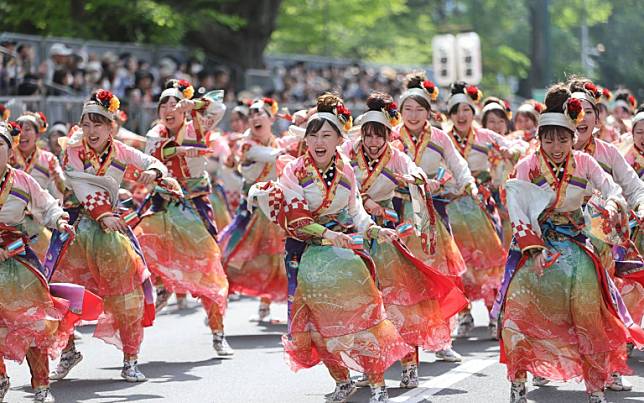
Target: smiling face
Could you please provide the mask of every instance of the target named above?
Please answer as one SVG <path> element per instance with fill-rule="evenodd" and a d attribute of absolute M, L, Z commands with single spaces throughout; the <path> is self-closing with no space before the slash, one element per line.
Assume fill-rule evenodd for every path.
<path fill-rule="evenodd" d="M 183 124 L 186 115 L 182 112 L 176 111 L 175 108 L 178 102 L 177 98 L 173 97 L 166 97 L 158 107 L 158 113 L 160 121 L 170 132 L 174 134 L 177 133 Z"/>
<path fill-rule="evenodd" d="M 530 118 L 526 112 L 517 112 L 515 120 L 515 128 L 518 130 L 532 131 L 536 128 L 536 124 L 534 120 Z"/>
<path fill-rule="evenodd" d="M 305 142 L 311 154 L 315 164 L 319 168 L 323 168 L 329 165 L 330 162 L 336 152 L 336 147 L 342 143 L 342 138 L 334 127 L 326 119 L 318 131 L 312 132 L 305 135 Z"/>
<path fill-rule="evenodd" d="M 424 107 L 422 105 L 412 98 L 407 98 L 403 104 L 401 114 L 405 126 L 411 133 L 417 133 L 422 130 L 429 118 L 430 111 Z"/>
<path fill-rule="evenodd" d="M 576 129 L 578 137 L 576 144 L 583 146 L 587 144 L 592 134 L 595 127 L 598 122 L 596 114 L 592 104 L 586 100 L 581 99 L 581 101 L 585 114 L 583 120 L 577 125 Z"/>
<path fill-rule="evenodd" d="M 506 135 L 508 131 L 508 127 L 507 120 L 502 116 L 503 112 L 498 110 L 492 110 L 487 113 L 485 117 L 485 122 L 484 127 L 502 135 Z"/>
<path fill-rule="evenodd" d="M 472 107 L 465 103 L 459 103 L 454 113 L 449 114 L 452 121 L 457 132 L 461 134 L 469 133 L 474 116 L 473 112 Z"/>
<path fill-rule="evenodd" d="M 254 137 L 262 141 L 268 138 L 271 134 L 271 126 L 273 121 L 272 119 L 263 108 L 255 108 L 250 110 L 249 117 L 249 123 L 251 134 Z"/>
<path fill-rule="evenodd" d="M 18 146 L 19 149 L 23 155 L 28 155 L 32 153 L 35 149 L 36 145 L 36 141 L 38 136 L 37 130 L 33 123 L 28 121 L 23 121 L 21 124 L 21 129 L 20 140 Z"/>
<path fill-rule="evenodd" d="M 644 121 L 640 121 L 636 123 L 636 124 L 633 128 L 633 140 L 635 145 L 639 150 L 644 151 Z"/>
<path fill-rule="evenodd" d="M 374 159 L 379 158 L 384 149 L 386 142 L 386 138 L 388 134 L 388 129 L 381 124 L 372 122 L 369 122 L 361 127 L 361 131 L 363 147 L 369 158 Z"/>
<path fill-rule="evenodd" d="M 560 127 L 553 126 L 551 127 L 547 127 L 544 134 L 540 136 L 541 142 L 541 147 L 548 158 L 555 163 L 559 164 L 565 161 L 565 160 L 572 150 L 573 143 L 572 142 L 572 134 L 570 131 Z"/>
<path fill-rule="evenodd" d="M 113 122 L 101 115 L 95 114 L 84 114 L 81 120 L 81 127 L 83 131 L 83 135 L 89 146 L 93 151 L 99 154 L 104 151 L 113 133 Z"/>
<path fill-rule="evenodd" d="M 231 115 L 230 122 L 230 126 L 232 131 L 236 133 L 243 133 L 248 127 L 248 118 L 244 117 L 242 117 L 239 113 L 235 112 L 234 111 Z"/>

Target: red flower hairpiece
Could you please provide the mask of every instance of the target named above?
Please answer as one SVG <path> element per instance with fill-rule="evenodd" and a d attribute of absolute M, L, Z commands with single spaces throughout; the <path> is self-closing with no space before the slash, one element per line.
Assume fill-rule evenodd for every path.
<path fill-rule="evenodd" d="M 334 109 L 334 113 L 338 119 L 343 125 L 344 130 L 347 131 L 351 129 L 353 120 L 352 119 L 351 112 L 344 104 L 339 102 L 336 105 Z"/>
<path fill-rule="evenodd" d="M 574 121 L 578 124 L 583 118 L 584 114 L 583 106 L 580 100 L 575 98 L 570 97 L 566 102 L 564 108 L 567 115 Z"/>
<path fill-rule="evenodd" d="M 603 88 L 602 91 L 602 96 L 607 100 L 611 100 L 612 98 L 612 92 L 607 88 Z"/>
<path fill-rule="evenodd" d="M 628 97 L 628 101 L 633 108 L 635 108 L 637 105 L 635 97 L 633 95 L 629 95 Z"/>
<path fill-rule="evenodd" d="M 9 134 L 14 137 L 19 135 L 21 132 L 21 128 L 19 124 L 15 121 L 10 121 L 6 123 L 9 130 Z"/>
<path fill-rule="evenodd" d="M 439 92 L 438 88 L 432 81 L 428 80 L 424 80 L 421 85 L 422 85 L 422 88 L 426 90 L 430 95 L 431 96 L 431 100 L 434 101 L 436 100 Z"/>
<path fill-rule="evenodd" d="M 45 115 L 41 112 L 37 112 L 37 114 L 42 122 L 40 130 L 41 132 L 45 132 L 46 131 L 48 127 L 48 123 Z"/>
<path fill-rule="evenodd" d="M 102 89 L 97 91 L 95 98 L 96 101 L 111 113 L 115 113 L 120 106 L 120 100 L 109 91 Z"/>
<path fill-rule="evenodd" d="M 400 114 L 398 110 L 397 105 L 395 102 L 391 102 L 387 104 L 386 104 L 383 110 L 391 125 L 393 126 L 397 126 L 399 122 L 400 118 Z"/>
<path fill-rule="evenodd" d="M 475 86 L 474 85 L 470 85 L 466 87 L 466 93 L 472 100 L 476 102 L 480 100 L 481 93 L 479 89 Z"/>
<path fill-rule="evenodd" d="M 175 88 L 182 92 L 182 93 L 187 99 L 191 99 L 193 97 L 194 93 L 194 89 L 192 85 L 189 81 L 182 79 L 181 80 L 177 80 L 174 85 Z"/>

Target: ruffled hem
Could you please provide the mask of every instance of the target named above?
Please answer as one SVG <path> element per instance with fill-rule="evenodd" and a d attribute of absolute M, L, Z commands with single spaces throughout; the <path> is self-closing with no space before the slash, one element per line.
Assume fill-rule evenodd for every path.
<path fill-rule="evenodd" d="M 451 329 L 449 321 L 443 318 L 437 301 L 433 300 L 426 300 L 414 305 L 407 306 L 390 304 L 385 304 L 385 309 L 387 314 L 387 318 L 395 325 L 404 341 L 411 346 L 419 346 L 426 350 L 434 351 L 438 351 L 451 346 Z"/>
<path fill-rule="evenodd" d="M 285 351 L 285 359 L 290 368 L 295 372 L 303 368 L 310 368 L 321 362 L 344 366 L 352 370 L 369 374 L 376 374 L 383 373 L 394 363 L 413 351 L 397 332 L 394 325 L 389 320 L 384 320 L 368 329 L 354 333 L 335 337 L 325 337 L 316 332 L 307 332 L 293 333 L 291 337 L 284 335 L 281 340 Z"/>

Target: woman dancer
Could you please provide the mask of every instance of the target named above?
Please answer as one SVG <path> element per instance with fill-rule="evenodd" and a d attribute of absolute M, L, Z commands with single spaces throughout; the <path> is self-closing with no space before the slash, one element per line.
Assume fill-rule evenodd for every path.
<path fill-rule="evenodd" d="M 212 190 L 208 174 L 205 170 L 207 160 L 203 152 L 208 151 L 200 114 L 207 115 L 214 100 L 207 98 L 191 101 L 193 89 L 189 82 L 182 80 L 169 80 L 160 97 L 158 106 L 159 122 L 148 133 L 146 151 L 164 163 L 168 168 L 169 174 L 180 183 L 184 196 L 182 200 L 169 200 L 159 191 L 153 196 L 151 209 L 144 215 L 135 231 L 152 272 L 161 278 L 166 295 L 175 292 L 179 294 L 189 292 L 200 300 L 206 311 L 213 338 L 213 347 L 218 355 L 225 356 L 234 354 L 224 337 L 223 318 L 227 303 L 228 283 L 220 261 L 220 252 L 216 240 L 217 231 L 212 208 L 208 196 Z M 190 122 L 186 121 L 186 113 L 196 112 Z"/>
<path fill-rule="evenodd" d="M 608 199 L 606 207 L 613 221 L 626 205 L 619 188 L 591 156 L 573 150 L 575 128 L 583 116 L 583 110 L 579 101 L 573 98 L 565 85 L 556 85 L 550 88 L 546 96 L 547 111 L 540 117 L 538 133 L 541 144 L 539 151 L 521 160 L 515 169 L 514 178 L 506 183 L 508 206 L 514 232 L 513 246 L 510 252 L 504 281 L 495 310 L 501 310 L 501 360 L 506 364 L 508 377 L 512 381 L 511 402 L 526 402 L 526 372 L 551 380 L 584 379 L 590 402 L 605 402 L 603 387 L 612 380 L 613 372 L 629 373 L 624 345 L 630 336 L 643 342 L 642 332 L 618 306 L 621 299 L 582 232 L 584 225 L 582 206 L 588 182 Z"/>
<path fill-rule="evenodd" d="M 481 192 L 481 200 L 475 195 L 444 197 L 453 200 L 447 208 L 455 239 L 467 265 L 467 271 L 462 275 L 467 298 L 471 301 L 483 299 L 489 312 L 493 304 L 503 273 L 505 253 L 500 237 L 502 230 L 499 218 L 491 192 L 490 158 L 498 156 L 510 160 L 516 159 L 525 149 L 519 144 L 514 144 L 509 140 L 487 129 L 474 127 L 475 105 L 480 99 L 481 93 L 477 87 L 461 82 L 456 82 L 451 85 L 451 94 L 448 101 L 448 112 L 452 125 L 449 135 L 459 152 L 467 162 Z M 458 337 L 467 337 L 475 325 L 469 308 L 460 314 L 457 332 Z M 497 333 L 496 321 L 491 315 L 488 328 L 491 337 L 495 338 Z"/>
<path fill-rule="evenodd" d="M 49 389 L 49 357 L 56 357 L 60 352 L 73 332 L 74 323 L 79 317 L 71 312 L 69 302 L 52 296 L 47 279 L 43 274 L 41 263 L 29 246 L 27 234 L 19 228 L 28 211 L 36 222 L 73 235 L 73 229 L 68 223 L 68 216 L 50 194 L 39 186 L 36 180 L 24 172 L 11 167 L 8 163 L 14 140 L 20 131 L 18 124 L 0 121 L 0 238 L 0 317 L 0 401 L 2 401 L 10 386 L 4 359 L 22 362 L 26 357 L 31 373 L 31 384 L 35 391 L 34 402 L 54 402 Z M 22 243 L 22 254 L 15 246 Z"/>
<path fill-rule="evenodd" d="M 410 73 L 406 79 L 406 89 L 400 97 L 402 123 L 394 131 L 393 136 L 398 138 L 391 144 L 404 151 L 425 174 L 428 178 L 435 178 L 439 171 L 445 171 L 440 187 L 435 193 L 445 194 L 476 193 L 475 185 L 466 161 L 459 153 L 451 140 L 442 130 L 431 126 L 429 122 L 432 112 L 431 103 L 438 95 L 438 88 L 421 73 Z M 439 218 L 435 223 L 435 253 L 430 253 L 420 237 L 412 233 L 406 240 L 406 244 L 414 255 L 429 265 L 448 275 L 461 276 L 466 270 L 465 262 L 453 238 L 446 208 L 448 201 L 439 195 L 433 198 L 433 206 Z M 410 193 L 404 188 L 399 188 L 393 203 L 400 203 L 402 211 L 400 217 L 409 222 L 413 220 L 414 212 Z M 452 362 L 460 362 L 463 358 L 449 346 L 435 353 L 437 359 Z"/>
<path fill-rule="evenodd" d="M 401 240 L 391 243 L 372 242 L 369 250 L 375 264 L 377 286 L 382 291 L 387 317 L 395 324 L 403 339 L 416 350 L 401 360 L 402 370 L 400 386 L 405 389 L 418 387 L 418 347 L 435 352 L 451 348 L 451 328 L 448 319 L 467 306 L 467 300 L 452 279 L 460 283 L 459 276 L 446 276 L 415 257 Z M 433 235 L 436 219 L 433 207 L 426 198 L 425 191 L 430 185 L 439 186 L 436 181 L 428 181 L 423 171 L 405 154 L 388 143 L 393 128 L 401 120 L 396 105 L 390 95 L 375 92 L 367 100 L 368 111 L 359 117 L 360 137 L 355 143 L 345 142 L 342 147 L 344 152 L 351 160 L 365 209 L 379 225 L 394 228 L 398 221 L 398 213 L 402 213 L 401 205 L 395 214 L 393 199 L 396 189 L 403 183 L 410 188 L 409 194 L 419 206 L 414 218 L 414 224 L 424 236 L 427 250 L 435 249 L 435 239 Z"/>
<path fill-rule="evenodd" d="M 47 130 L 46 119 L 42 113 L 26 112 L 16 120 L 21 127 L 18 145 L 11 156 L 11 164 L 14 168 L 22 170 L 32 176 L 42 188 L 48 191 L 55 198 L 61 201 L 65 187 L 63 173 L 57 158 L 51 152 L 41 149 L 37 144 L 38 136 Z M 28 212 L 24 225 L 29 236 L 36 239 L 30 246 L 42 262 L 48 249 L 51 232 L 45 227 L 36 223 Z"/>
<path fill-rule="evenodd" d="M 146 381 L 145 375 L 138 369 L 137 358 L 143 336 L 143 327 L 151 325 L 154 318 L 153 291 L 147 267 L 136 238 L 124 221 L 114 213 L 118 200 L 118 190 L 128 164 L 143 170 L 138 179 L 142 184 L 150 184 L 159 179 L 167 173 L 166 167 L 156 159 L 113 139 L 115 131 L 114 116 L 119 107 L 119 99 L 106 90 L 97 90 L 83 106 L 79 127 L 67 141 L 63 162 L 66 182 L 72 191 L 65 203 L 74 219 L 78 235 L 70 246 L 53 279 L 82 285 L 101 296 L 105 301 L 103 314 L 99 317 L 94 336 L 123 350 L 123 365 L 121 377 L 130 382 Z M 63 379 L 82 359 L 82 354 L 76 350 L 72 336 L 57 367 L 51 375 L 51 379 Z"/>
<path fill-rule="evenodd" d="M 359 190 L 351 165 L 336 149 L 342 142 L 344 133 L 351 127 L 351 115 L 337 96 L 326 94 L 317 99 L 317 113 L 310 117 L 306 129 L 307 153 L 286 165 L 277 183 L 257 184 L 248 195 L 251 199 L 261 194 L 260 206 L 288 231 L 287 259 L 289 278 L 289 334 L 282 338 L 293 371 L 311 367 L 323 361 L 336 383 L 336 388 L 326 401 L 343 402 L 356 390 L 349 376 L 349 368 L 367 374 L 372 393 L 370 402 L 388 401 L 383 372 L 394 362 L 412 351 L 398 333 L 393 323 L 385 318 L 382 298 L 373 280 L 373 262 L 366 253 L 356 248 L 362 238 L 388 242 L 397 239 L 396 231 L 376 226 L 363 208 Z"/>

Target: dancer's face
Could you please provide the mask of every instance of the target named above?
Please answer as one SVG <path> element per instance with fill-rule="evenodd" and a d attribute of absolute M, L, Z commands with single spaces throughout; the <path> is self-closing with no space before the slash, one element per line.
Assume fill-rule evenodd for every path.
<path fill-rule="evenodd" d="M 23 154 L 29 154 L 34 151 L 36 145 L 36 141 L 38 136 L 37 131 L 35 127 L 31 122 L 26 121 L 21 124 L 21 132 L 18 147 Z"/>
<path fill-rule="evenodd" d="M 4 173 L 6 169 L 11 151 L 9 145 L 4 139 L 0 139 L 0 173 Z"/>
<path fill-rule="evenodd" d="M 639 121 L 633 128 L 633 139 L 634 143 L 639 150 L 644 150 L 644 121 Z"/>
<path fill-rule="evenodd" d="M 460 103 L 454 113 L 450 115 L 450 119 L 451 119 L 453 123 L 455 128 L 459 133 L 464 134 L 470 130 L 474 116 L 472 108 L 466 103 Z"/>
<path fill-rule="evenodd" d="M 489 111 L 486 117 L 486 128 L 491 130 L 497 133 L 502 135 L 506 135 L 508 131 L 508 125 L 506 120 L 497 113 L 494 113 L 497 111 Z M 498 111 L 501 113 L 503 112 Z"/>
<path fill-rule="evenodd" d="M 107 120 L 107 118 L 101 119 L 100 118 L 91 120 L 88 113 L 82 117 L 81 123 L 81 127 L 83 131 L 83 135 L 91 149 L 97 153 L 100 153 L 104 151 L 113 133 L 114 127 L 113 122 Z"/>
<path fill-rule="evenodd" d="M 532 130 L 536 128 L 535 123 L 535 122 L 524 113 L 517 113 L 515 120 L 515 126 L 517 130 L 533 131 Z"/>
<path fill-rule="evenodd" d="M 556 131 L 547 133 L 541 139 L 541 147 L 548 158 L 558 164 L 562 163 L 570 153 L 573 145 L 571 132 L 563 128 L 558 128 Z"/>
<path fill-rule="evenodd" d="M 325 121 L 319 131 L 310 133 L 306 135 L 305 140 L 306 144 L 315 164 L 319 169 L 328 166 L 336 152 L 336 148 L 342 143 L 342 138 L 327 120 Z"/>
<path fill-rule="evenodd" d="M 426 109 L 414 99 L 408 97 L 403 104 L 401 114 L 405 127 L 410 131 L 416 133 L 422 130 L 429 118 L 430 111 Z"/>
<path fill-rule="evenodd" d="M 251 109 L 249 115 L 249 123 L 252 136 L 263 141 L 271 135 L 272 118 L 268 114 L 263 108 L 258 108 L 254 109 Z"/>
<path fill-rule="evenodd" d="M 183 124 L 185 118 L 185 114 L 175 109 L 178 102 L 177 98 L 171 97 L 167 97 L 168 100 L 163 103 L 159 105 L 158 112 L 159 118 L 161 122 L 171 133 L 176 134 L 180 129 Z"/>
<path fill-rule="evenodd" d="M 583 109 L 585 113 L 584 117 L 581 122 L 577 125 L 576 129 L 578 137 L 577 144 L 585 145 L 589 140 L 598 121 L 597 115 L 591 103 L 586 100 L 581 100 Z"/>

